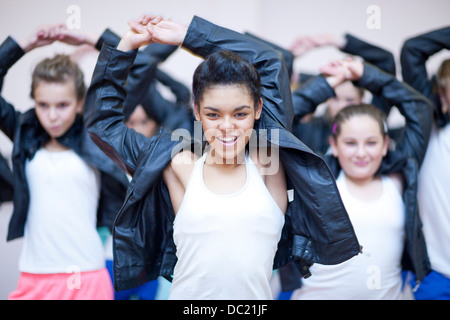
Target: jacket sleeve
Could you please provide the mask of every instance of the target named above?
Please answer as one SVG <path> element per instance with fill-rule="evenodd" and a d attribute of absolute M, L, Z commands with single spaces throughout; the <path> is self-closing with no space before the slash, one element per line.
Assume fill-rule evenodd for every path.
<path fill-rule="evenodd" d="M 396 66 L 394 57 L 392 53 L 382 48 L 362 40 L 350 34 L 345 34 L 346 43 L 342 50 L 342 51 L 350 54 L 358 56 L 362 58 L 367 62 L 392 75 L 396 75 Z"/>
<path fill-rule="evenodd" d="M 124 171 L 134 174 L 140 151 L 155 138 L 149 139 L 133 130 L 128 128 L 123 122 L 124 117 L 122 110 L 124 102 L 127 96 L 126 85 L 128 77 L 129 71 L 135 61 L 137 50 L 127 52 L 123 52 L 105 44 L 102 48 L 94 71 L 92 80 L 86 95 L 84 118 L 87 129 L 92 139 L 106 155 L 107 155 Z M 149 67 L 154 70 L 156 63 L 149 58 L 147 61 Z"/>
<path fill-rule="evenodd" d="M 404 117 L 406 122 L 404 132 L 401 139 L 397 144 L 397 150 L 407 155 L 416 159 L 419 167 L 423 161 L 431 132 L 432 122 L 432 109 L 430 101 L 428 99 L 408 85 L 398 80 L 393 76 L 367 63 L 364 63 L 364 69 L 362 77 L 356 84 L 367 89 L 373 93 L 378 95 L 387 101 L 392 105 L 395 105 Z"/>
<path fill-rule="evenodd" d="M 433 95 L 433 87 L 426 69 L 426 62 L 429 58 L 429 57 L 443 49 L 450 49 L 450 27 L 446 27 L 441 29 L 429 32 L 406 40 L 401 50 L 400 61 L 401 61 L 403 81 L 404 81 L 429 98 Z"/>
<path fill-rule="evenodd" d="M 270 46 L 281 53 L 283 56 L 288 72 L 289 79 L 291 79 L 293 72 L 293 66 L 295 58 L 292 52 L 281 47 L 265 39 L 263 39 L 249 32 L 245 32 L 245 34 L 249 37 L 254 39 L 254 40 L 263 42 L 265 44 Z"/>
<path fill-rule="evenodd" d="M 15 40 L 9 37 L 0 45 L 0 92 L 3 82 L 4 78 L 9 70 L 25 53 L 21 47 L 17 44 Z M 9 139 L 14 140 L 14 135 L 20 113 L 15 110 L 13 106 L 9 103 L 0 95 L 0 129 L 7 135 Z"/>
<path fill-rule="evenodd" d="M 444 27 L 406 40 L 401 49 L 400 58 L 403 80 L 431 100 L 433 104 L 436 124 L 440 127 L 444 126 L 448 121 L 447 115 L 442 112 L 441 105 L 441 101 L 438 94 L 435 89 L 436 83 L 436 78 L 427 74 L 426 63 L 430 56 L 444 49 L 450 49 L 450 27 Z"/>
<path fill-rule="evenodd" d="M 278 123 L 282 126 L 290 131 L 292 130 L 293 113 L 290 83 L 286 66 L 281 53 L 275 50 L 270 46 L 266 45 L 260 41 L 255 41 L 251 38 L 245 35 L 213 24 L 199 17 L 193 17 L 183 44 L 184 48 L 201 57 L 205 57 L 215 52 L 226 50 L 234 52 L 253 65 L 259 71 L 261 78 L 261 93 L 263 101 L 263 113 L 273 121 Z"/>
<path fill-rule="evenodd" d="M 307 81 L 292 92 L 292 96 L 294 115 L 294 123 L 296 124 L 303 117 L 308 114 L 314 113 L 319 104 L 323 103 L 328 99 L 335 96 L 335 92 L 331 86 L 328 83 L 323 75 L 310 77 Z"/>

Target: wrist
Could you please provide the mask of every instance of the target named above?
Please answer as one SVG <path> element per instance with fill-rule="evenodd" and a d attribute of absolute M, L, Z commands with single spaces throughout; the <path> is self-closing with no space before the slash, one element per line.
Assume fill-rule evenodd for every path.
<path fill-rule="evenodd" d="M 344 80 L 344 77 L 340 75 L 335 75 L 331 76 L 326 76 L 325 79 L 331 88 L 335 89 L 338 85 L 342 84 Z"/>
<path fill-rule="evenodd" d="M 132 47 L 132 45 L 130 41 L 129 41 L 127 37 L 123 37 L 119 43 L 117 47 L 117 51 L 118 50 L 125 52 L 130 51 L 134 49 L 136 49 Z"/>
<path fill-rule="evenodd" d="M 335 37 L 334 42 L 336 47 L 341 50 L 346 47 L 347 41 L 347 37 L 346 39 L 345 35 L 339 35 Z"/>
<path fill-rule="evenodd" d="M 86 34 L 85 38 L 83 42 L 85 44 L 92 46 L 96 46 L 100 37 L 101 36 L 99 36 L 95 34 Z"/>
<path fill-rule="evenodd" d="M 26 40 L 21 40 L 23 41 L 17 41 L 17 43 L 22 49 L 25 53 L 27 53 L 37 47 L 33 45 L 33 44 Z"/>

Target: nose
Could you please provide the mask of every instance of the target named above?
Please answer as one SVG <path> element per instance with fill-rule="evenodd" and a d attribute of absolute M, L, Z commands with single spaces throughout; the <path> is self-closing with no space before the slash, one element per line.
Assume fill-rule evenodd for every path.
<path fill-rule="evenodd" d="M 48 114 L 48 118 L 50 121 L 54 121 L 58 118 L 58 114 L 56 108 L 54 107 L 50 107 L 49 110 Z"/>
<path fill-rule="evenodd" d="M 366 153 L 366 151 L 364 145 L 360 144 L 358 144 L 356 151 L 356 156 L 360 158 L 361 158 L 365 157 Z"/>
<path fill-rule="evenodd" d="M 232 129 L 233 127 L 233 123 L 231 117 L 227 116 L 225 118 L 224 116 L 219 126 L 219 129 L 222 130 Z"/>

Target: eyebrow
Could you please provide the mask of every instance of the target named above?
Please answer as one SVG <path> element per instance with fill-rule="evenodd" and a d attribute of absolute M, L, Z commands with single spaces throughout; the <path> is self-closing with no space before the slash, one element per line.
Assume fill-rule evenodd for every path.
<path fill-rule="evenodd" d="M 246 108 L 252 109 L 251 108 L 251 107 L 247 105 L 243 105 L 243 106 L 238 107 L 233 110 L 234 111 L 240 111 Z M 219 112 L 220 110 L 216 108 L 209 106 L 205 106 L 204 109 L 208 109 L 216 112 Z"/>

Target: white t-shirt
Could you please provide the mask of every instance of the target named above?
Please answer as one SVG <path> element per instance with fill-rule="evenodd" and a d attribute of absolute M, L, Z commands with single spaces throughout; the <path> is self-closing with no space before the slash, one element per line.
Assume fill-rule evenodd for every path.
<path fill-rule="evenodd" d="M 96 229 L 96 222 L 99 193 L 99 179 L 97 171 L 90 166 L 72 150 L 57 152 L 50 152 L 42 148 L 36 152 L 34 158 L 26 162 L 26 173 L 30 196 L 30 201 L 24 236 L 24 242 L 19 264 L 20 271 L 31 273 L 60 273 L 99 270 L 105 266 L 105 262 L 102 242 Z"/>
<path fill-rule="evenodd" d="M 311 277 L 302 280 L 303 286 L 293 292 L 292 299 L 313 299 L 318 300 L 322 299 L 335 300 L 343 299 L 347 300 L 398 299 L 402 299 L 401 288 L 402 284 L 401 271 L 401 261 L 404 245 L 404 204 L 399 191 L 392 180 L 386 176 L 382 177 L 383 193 L 376 201 L 361 201 L 350 194 L 347 188 L 345 174 L 341 173 L 336 181 L 344 204 L 348 213 L 358 239 L 363 248 L 363 253 L 336 265 L 325 265 L 315 264 L 310 267 Z"/>
<path fill-rule="evenodd" d="M 426 154 L 419 175 L 418 190 L 419 212 L 422 220 L 424 236 L 426 241 L 428 253 L 432 269 L 450 278 L 450 249 L 448 246 L 450 243 L 450 123 L 442 129 L 434 129 L 431 134 Z"/>
<path fill-rule="evenodd" d="M 270 194 L 251 158 L 247 155 L 246 162 L 247 181 L 242 189 L 232 194 L 224 195 L 214 193 L 205 186 L 203 178 L 203 165 L 205 157 L 200 158 L 196 163 L 190 178 L 183 201 L 174 221 L 174 240 L 177 247 L 178 260 L 174 272 L 174 277 L 170 291 L 169 299 L 183 300 L 188 299 L 223 299 L 227 300 L 254 299 L 273 299 L 269 283 L 272 274 L 273 262 L 284 223 L 284 215 Z"/>

